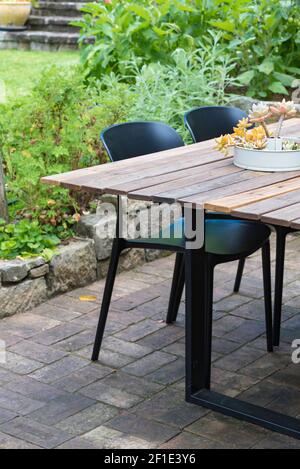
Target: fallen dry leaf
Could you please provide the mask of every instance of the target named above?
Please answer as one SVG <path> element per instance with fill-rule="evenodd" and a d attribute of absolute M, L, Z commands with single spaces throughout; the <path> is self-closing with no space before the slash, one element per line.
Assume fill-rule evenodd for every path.
<path fill-rule="evenodd" d="M 81 296 L 79 297 L 80 301 L 87 302 L 94 302 L 98 299 L 96 298 L 98 297 L 94 296 L 84 295 L 86 296 Z"/>

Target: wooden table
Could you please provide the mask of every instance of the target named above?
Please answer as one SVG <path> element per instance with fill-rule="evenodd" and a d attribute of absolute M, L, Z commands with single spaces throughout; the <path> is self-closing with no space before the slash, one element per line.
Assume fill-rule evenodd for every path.
<path fill-rule="evenodd" d="M 133 199 L 169 203 L 178 202 L 182 205 L 192 204 L 193 210 L 210 210 L 226 213 L 236 217 L 265 222 L 300 230 L 300 171 L 280 173 L 268 173 L 248 171 L 235 167 L 230 156 L 225 157 L 214 149 L 215 141 L 208 141 L 159 153 L 43 178 L 43 182 L 81 191 L 91 192 L 100 195 L 105 193 L 123 195 Z M 208 319 L 206 315 L 203 296 L 199 291 L 199 279 L 204 279 L 203 258 L 204 251 L 203 246 L 198 249 L 188 249 L 186 253 L 186 339 L 186 397 L 188 401 L 223 413 L 300 439 L 300 421 L 245 402 L 210 391 L 210 363 L 211 341 L 207 330 Z M 291 119 L 285 123 L 284 134 L 291 136 L 300 136 L 300 119 Z M 204 232 L 204 224 L 200 227 Z"/>

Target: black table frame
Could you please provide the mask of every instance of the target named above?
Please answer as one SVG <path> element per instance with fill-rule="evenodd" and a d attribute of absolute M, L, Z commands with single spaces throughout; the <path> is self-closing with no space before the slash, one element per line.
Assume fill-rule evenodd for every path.
<path fill-rule="evenodd" d="M 238 419 L 252 423 L 276 432 L 300 439 L 300 420 L 265 408 L 217 393 L 211 390 L 211 361 L 212 339 L 212 318 L 206 307 L 206 288 L 204 247 L 197 249 L 186 249 L 186 256 L 186 401 Z M 203 218 L 205 222 L 205 213 Z"/>

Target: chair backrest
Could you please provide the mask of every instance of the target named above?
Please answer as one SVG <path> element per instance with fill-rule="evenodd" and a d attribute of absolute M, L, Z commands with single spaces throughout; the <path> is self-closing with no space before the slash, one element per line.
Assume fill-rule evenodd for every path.
<path fill-rule="evenodd" d="M 192 136 L 194 142 L 199 142 L 219 137 L 222 135 L 233 132 L 233 127 L 235 127 L 239 120 L 247 117 L 247 114 L 239 108 L 219 106 L 213 106 L 209 107 L 201 107 L 190 111 L 184 115 L 185 124 Z"/>
<path fill-rule="evenodd" d="M 128 122 L 130 123 L 118 124 L 110 127 L 103 131 L 101 135 L 101 139 L 107 151 L 111 161 L 117 161 L 140 156 L 184 146 L 184 142 L 178 133 L 171 127 L 163 123 L 157 122 Z"/>

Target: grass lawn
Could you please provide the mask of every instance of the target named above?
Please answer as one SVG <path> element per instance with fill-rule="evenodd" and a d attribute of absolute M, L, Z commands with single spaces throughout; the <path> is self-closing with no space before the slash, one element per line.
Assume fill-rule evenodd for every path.
<path fill-rule="evenodd" d="M 52 65 L 56 65 L 66 67 L 73 65 L 79 62 L 79 52 L 40 52 L 9 50 L 0 50 L 0 100 L 4 90 L 7 98 L 18 95 L 27 94 L 32 87 L 35 81 L 40 75 L 45 68 Z"/>

